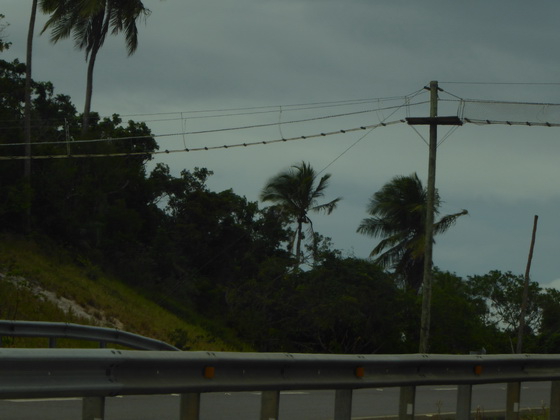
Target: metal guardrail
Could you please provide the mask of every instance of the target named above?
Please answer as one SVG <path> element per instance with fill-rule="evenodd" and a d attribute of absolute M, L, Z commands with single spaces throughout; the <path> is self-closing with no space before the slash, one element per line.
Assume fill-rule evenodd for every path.
<path fill-rule="evenodd" d="M 164 394 L 181 393 L 181 407 L 177 417 L 182 420 L 198 420 L 200 416 L 200 395 L 205 392 L 232 391 L 262 391 L 261 408 L 261 420 L 278 419 L 280 390 L 335 390 L 334 420 L 351 420 L 352 392 L 357 388 L 400 387 L 399 417 L 404 420 L 413 420 L 416 388 L 422 385 L 458 385 L 456 419 L 466 420 L 471 418 L 472 385 L 507 382 L 506 419 L 519 419 L 520 382 L 552 380 L 551 394 L 550 419 L 560 420 L 560 355 L 476 355 L 462 356 L 440 355 L 339 355 L 260 353 L 151 351 L 140 351 L 109 349 L 11 349 L 0 349 L 0 398 L 30 398 L 83 397 L 83 420 L 104 419 L 105 397 L 120 395 Z"/>
<path fill-rule="evenodd" d="M 80 340 L 99 342 L 102 347 L 107 343 L 111 343 L 134 349 L 143 350 L 159 350 L 178 351 L 179 349 L 165 342 L 116 329 L 82 325 L 69 323 L 42 322 L 28 321 L 14 321 L 0 320 L 0 338 L 5 336 L 22 337 L 40 337 L 49 338 L 51 347 L 56 347 L 56 339 L 61 338 L 68 338 Z"/>
<path fill-rule="evenodd" d="M 488 383 L 554 380 L 560 380 L 560 358 L 555 356 L 528 355 L 520 356 L 467 356 L 423 355 L 381 356 L 259 353 L 138 351 L 107 349 L 0 349 L 0 398 L 72 397 L 158 394 L 200 392 L 358 389 L 384 387 L 434 385 L 470 385 Z M 17 378 L 20 372 L 26 372 L 25 378 Z"/>
<path fill-rule="evenodd" d="M 103 397 L 123 395 L 162 394 L 180 393 L 184 399 L 179 419 L 198 419 L 200 411 L 200 393 L 223 391 L 263 391 L 262 408 L 262 419 L 277 419 L 280 390 L 337 389 L 334 416 L 335 420 L 350 420 L 351 414 L 352 389 L 401 386 L 400 418 L 413 418 L 415 386 L 459 384 L 457 418 L 469 419 L 471 411 L 471 391 L 474 384 L 506 382 L 516 384 L 521 382 L 551 380 L 557 385 L 560 378 L 560 357 L 540 355 L 488 356 L 409 355 L 393 356 L 278 354 L 114 350 L 110 349 L 0 349 L 0 398 L 92 397 L 103 408 Z M 516 403 L 519 407 L 519 389 L 512 388 L 508 392 L 508 403 L 511 407 L 509 418 L 516 418 Z M 558 386 L 554 385 L 551 398 L 551 419 L 559 418 L 560 411 Z M 96 414 L 83 419 L 103 418 L 103 413 L 97 409 Z"/>

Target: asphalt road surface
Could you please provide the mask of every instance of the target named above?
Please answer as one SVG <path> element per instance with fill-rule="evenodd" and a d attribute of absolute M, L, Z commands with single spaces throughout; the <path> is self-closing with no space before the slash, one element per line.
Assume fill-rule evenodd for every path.
<path fill-rule="evenodd" d="M 108 398 L 106 402 L 106 420 L 178 420 L 180 398 L 176 395 L 164 395 L 162 396 L 132 396 Z M 0 420 L 75 420 L 81 418 L 81 399 L 34 399 L 32 400 L 0 400 Z M 241 393 L 211 393 L 202 395 L 201 404 L 201 420 L 258 420 L 260 412 L 260 392 L 243 392 Z M 280 406 L 280 420 L 328 420 L 333 418 L 334 404 L 334 391 L 289 391 L 281 393 Z M 354 390 L 352 418 L 358 420 L 363 420 L 377 416 L 397 415 L 399 388 Z M 417 388 L 416 403 L 416 414 L 455 412 L 457 386 L 430 386 Z M 506 398 L 506 386 L 502 384 L 477 385 L 473 389 L 473 410 L 478 410 L 483 413 L 495 410 L 504 410 Z M 549 406 L 550 383 L 546 382 L 522 383 L 521 400 L 521 409 L 530 408 L 538 412 Z"/>

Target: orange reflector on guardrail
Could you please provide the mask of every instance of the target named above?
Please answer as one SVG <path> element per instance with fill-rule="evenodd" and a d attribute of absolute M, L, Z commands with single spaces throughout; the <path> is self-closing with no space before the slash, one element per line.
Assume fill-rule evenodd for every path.
<path fill-rule="evenodd" d="M 483 371 L 483 367 L 480 365 L 476 365 L 473 370 L 476 376 L 477 375 L 481 375 Z"/>
<path fill-rule="evenodd" d="M 205 378 L 212 379 L 215 375 L 215 368 L 211 366 L 206 366 L 204 369 L 204 371 L 203 375 Z"/>
<path fill-rule="evenodd" d="M 355 370 L 355 376 L 359 378 L 361 378 L 365 376 L 365 368 L 363 367 L 357 367 Z"/>

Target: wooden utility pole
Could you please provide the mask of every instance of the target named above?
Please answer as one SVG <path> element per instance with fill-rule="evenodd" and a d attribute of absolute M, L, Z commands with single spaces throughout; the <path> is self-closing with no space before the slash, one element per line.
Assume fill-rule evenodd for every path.
<path fill-rule="evenodd" d="M 526 321 L 525 321 L 527 309 L 528 301 L 528 293 L 530 278 L 530 271 L 533 254 L 534 246 L 536 237 L 536 233 L 538 220 L 538 215 L 535 215 L 529 253 L 528 260 L 525 273 L 525 278 L 523 294 L 520 314 L 518 336 L 517 344 L 516 349 L 516 353 L 520 354 L 522 351 L 522 344 L 525 326 Z"/>
<path fill-rule="evenodd" d="M 438 81 L 431 81 L 429 89 L 430 91 L 430 118 L 407 118 L 408 124 L 413 125 L 421 124 L 430 126 L 428 175 L 425 226 L 424 270 L 423 272 L 422 295 L 422 306 L 419 351 L 421 353 L 427 353 L 429 349 L 430 319 L 431 307 L 432 285 L 433 247 L 433 232 L 435 205 L 435 199 L 436 191 L 435 187 L 436 167 L 437 137 L 437 129 L 438 125 L 462 125 L 462 121 L 457 117 L 438 117 Z"/>
<path fill-rule="evenodd" d="M 419 353 L 427 353 L 429 348 L 429 340 L 432 286 L 433 235 L 434 214 L 435 192 L 436 161 L 437 145 L 437 122 L 433 121 L 430 125 L 429 146 L 428 181 L 427 186 L 427 198 L 425 222 L 426 223 L 425 232 L 424 266 L 423 275 L 422 298 L 421 327 L 419 349 Z M 436 119 L 438 111 L 438 82 L 433 80 L 430 84 L 430 118 Z"/>

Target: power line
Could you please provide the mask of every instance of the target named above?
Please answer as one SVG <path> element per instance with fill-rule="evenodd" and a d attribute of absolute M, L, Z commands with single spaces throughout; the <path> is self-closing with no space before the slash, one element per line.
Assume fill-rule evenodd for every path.
<path fill-rule="evenodd" d="M 132 136 L 112 138 L 105 138 L 81 140 L 73 140 L 70 144 L 77 144 L 103 142 L 112 142 L 124 140 L 135 140 L 176 136 L 191 135 L 198 135 L 241 130 L 277 126 L 278 122 L 231 127 L 174 133 L 160 134 L 155 134 L 143 136 Z M 315 117 L 297 120 L 283 121 L 282 124 L 293 124 L 323 120 L 376 112 L 388 110 L 400 110 L 404 105 L 403 104 L 381 108 L 357 111 L 347 113 L 324 116 Z M 64 139 L 57 141 L 33 142 L 32 145 L 64 145 L 67 143 Z M 429 102 L 428 100 L 406 105 L 407 107 L 421 105 Z M 0 146 L 22 146 L 24 143 L 5 143 Z"/>
<path fill-rule="evenodd" d="M 368 132 L 361 136 L 353 143 L 349 146 L 341 153 L 335 158 L 331 162 L 318 172 L 319 175 L 332 165 L 345 154 L 354 147 L 372 132 L 376 128 L 381 125 L 377 125 L 369 130 Z M 401 107 L 394 109 L 393 112 L 382 120 L 382 124 L 384 122 L 396 113 L 399 109 L 406 106 L 408 111 L 409 100 L 413 98 L 422 92 L 424 92 L 422 88 L 409 97 Z"/>
<path fill-rule="evenodd" d="M 277 139 L 266 141 L 259 141 L 233 144 L 218 146 L 208 146 L 202 147 L 166 150 L 161 150 L 150 152 L 131 152 L 109 153 L 75 154 L 41 155 L 29 156 L 0 156 L 0 160 L 20 160 L 31 159 L 35 160 L 79 158 L 112 157 L 118 157 L 141 156 L 148 157 L 152 155 L 156 155 L 176 153 L 193 152 L 246 147 L 250 146 L 263 145 L 292 141 L 304 140 L 309 139 L 349 133 L 358 131 L 371 129 L 383 126 L 383 127 L 406 122 L 405 120 L 396 120 L 389 122 L 384 122 L 377 124 L 346 129 L 304 136 Z"/>
<path fill-rule="evenodd" d="M 304 106 L 310 108 L 300 108 L 303 109 L 313 109 L 337 106 L 343 106 L 384 101 L 404 100 L 410 96 L 414 96 L 419 92 L 414 92 L 408 95 L 374 98 L 358 99 L 352 100 L 330 101 L 292 104 L 271 105 L 248 107 L 240 107 L 230 108 L 197 110 L 185 111 L 180 111 L 157 113 L 141 113 L 121 115 L 123 117 L 147 116 L 160 115 L 202 113 L 242 111 L 272 109 L 271 113 L 279 108 L 288 109 L 296 107 L 298 108 Z"/>
<path fill-rule="evenodd" d="M 354 103 L 348 104 L 348 103 L 332 105 L 328 106 L 316 107 L 287 108 L 281 105 L 274 108 L 260 111 L 244 112 L 226 113 L 206 115 L 184 116 L 182 114 L 188 114 L 193 112 L 173 112 L 161 114 L 156 115 L 180 115 L 180 117 L 151 119 L 143 119 L 142 122 L 161 122 L 181 120 L 207 119 L 243 116 L 251 116 L 256 115 L 276 113 L 280 110 L 287 112 L 303 111 L 345 106 L 354 105 L 369 104 L 374 101 L 366 101 L 368 102 Z M 206 113 L 202 111 L 193 111 L 196 113 Z"/>
<path fill-rule="evenodd" d="M 189 114 L 197 114 L 220 113 L 220 114 L 202 116 L 184 117 L 188 119 L 203 118 L 210 118 L 253 115 L 276 112 L 280 107 L 287 111 L 295 111 L 316 109 L 358 105 L 386 101 L 406 100 L 407 98 L 416 96 L 418 91 L 404 96 L 397 96 L 373 98 L 345 100 L 304 103 L 281 105 L 271 105 L 248 107 L 225 108 L 184 111 L 175 111 L 152 113 L 117 114 L 120 118 L 150 116 L 157 116 Z M 56 127 L 64 124 L 64 118 L 48 119 L 47 120 L 35 119 L 31 121 L 40 121 L 44 124 L 46 121 L 58 124 L 51 127 Z M 180 118 L 171 118 L 167 119 L 143 120 L 142 122 L 174 121 Z M 0 122 L 18 122 L 18 119 L 5 119 Z M 246 111 L 255 111 L 253 112 L 244 112 Z"/>
<path fill-rule="evenodd" d="M 481 85 L 529 85 L 529 86 L 533 85 L 535 86 L 540 85 L 544 86 L 551 85 L 555 85 L 560 86 L 560 82 L 485 82 L 463 81 L 449 81 L 445 82 L 438 82 L 444 84 L 458 84 Z"/>
<path fill-rule="evenodd" d="M 560 127 L 560 123 L 540 122 L 528 122 L 530 121 L 524 122 L 519 121 L 493 120 L 488 120 L 468 118 L 461 119 L 465 122 L 474 124 L 479 125 L 507 125 L 512 126 L 545 127 Z"/>
<path fill-rule="evenodd" d="M 277 112 L 278 108 L 282 107 L 285 110 L 296 111 L 358 105 L 386 101 L 406 100 L 404 99 L 414 94 L 404 96 L 398 96 L 390 97 L 335 101 L 325 102 L 308 103 L 281 105 L 271 105 L 251 107 L 245 107 L 208 109 L 184 111 L 172 111 L 153 113 L 117 114 L 122 118 L 132 117 L 155 116 L 190 114 L 212 114 L 214 115 L 186 117 L 187 119 L 208 118 L 231 116 L 237 116 L 254 115 Z M 35 119 L 31 121 L 50 121 L 54 122 L 59 121 L 63 125 L 64 118 L 48 119 L 50 120 Z M 21 121 L 18 119 L 2 119 L 0 122 L 16 122 Z M 168 119 L 144 120 L 142 121 L 168 121 Z"/>

